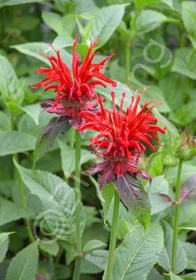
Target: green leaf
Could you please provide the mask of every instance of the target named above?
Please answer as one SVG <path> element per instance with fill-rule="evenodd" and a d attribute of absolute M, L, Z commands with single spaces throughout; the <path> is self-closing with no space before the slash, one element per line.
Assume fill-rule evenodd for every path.
<path fill-rule="evenodd" d="M 10 130 L 11 128 L 11 121 L 10 119 L 4 112 L 0 111 L 0 131 L 3 130 L 3 131 L 6 130 Z"/>
<path fill-rule="evenodd" d="M 180 75 L 173 73 L 170 72 L 170 73 L 161 79 L 159 81 L 159 87 L 161 90 L 165 99 L 166 101 L 167 99 L 167 104 L 170 108 L 170 111 L 175 111 L 183 105 L 183 100 L 182 81 Z M 177 96 L 178 98 L 175 97 Z"/>
<path fill-rule="evenodd" d="M 35 58 L 44 62 L 48 65 L 51 66 L 51 65 L 48 59 L 39 54 L 43 53 L 47 55 L 56 55 L 55 51 L 49 46 L 49 44 L 41 42 L 31 42 L 33 43 L 28 43 L 11 46 L 22 53 L 29 55 Z M 70 69 L 71 67 L 72 57 L 69 53 L 62 49 L 60 53 L 62 60 L 67 64 Z"/>
<path fill-rule="evenodd" d="M 163 246 L 163 233 L 160 225 L 156 224 L 150 224 L 143 236 L 143 230 L 142 226 L 136 226 L 125 238 L 121 245 L 116 249 L 114 257 L 113 276 L 113 280 L 136 280 L 145 279 L 148 273 L 156 262 L 159 254 Z"/>
<path fill-rule="evenodd" d="M 6 254 L 8 247 L 8 237 L 11 233 L 12 232 L 8 232 L 4 233 L 0 233 L 0 261 L 1 263 L 4 258 Z"/>
<path fill-rule="evenodd" d="M 61 158 L 63 171 L 66 177 L 68 178 L 75 169 L 75 151 L 71 149 L 70 148 L 63 140 L 59 139 L 57 140 L 60 148 L 61 154 Z M 81 164 L 85 163 L 94 158 L 94 154 L 93 156 L 90 150 L 82 149 L 81 150 Z"/>
<path fill-rule="evenodd" d="M 62 22 L 62 18 L 59 14 L 52 12 L 47 11 L 43 11 L 42 14 L 42 18 L 45 23 L 53 30 L 59 35 L 63 34 L 64 32 L 64 30 Z"/>
<path fill-rule="evenodd" d="M 184 24 L 194 48 L 196 49 L 196 3 L 193 1 L 182 1 L 182 17 Z"/>
<path fill-rule="evenodd" d="M 180 193 L 180 201 L 181 201 L 187 197 L 191 197 L 190 196 L 196 195 L 196 174 L 193 174 L 193 175 L 189 177 L 185 180 L 181 186 Z"/>
<path fill-rule="evenodd" d="M 134 0 L 135 5 L 138 10 L 141 10 L 145 7 L 149 5 L 154 3 L 161 2 L 161 0 Z"/>
<path fill-rule="evenodd" d="M 150 272 L 148 273 L 147 280 L 164 280 L 163 276 L 159 274 L 155 268 L 152 268 Z"/>
<path fill-rule="evenodd" d="M 99 249 L 107 247 L 107 244 L 106 244 L 100 240 L 91 240 L 89 241 L 85 244 L 83 248 L 83 252 L 89 252 L 95 250 L 95 249 Z"/>
<path fill-rule="evenodd" d="M 195 80 L 196 78 L 196 55 L 195 50 L 191 50 L 193 49 L 186 47 L 188 48 L 180 48 L 176 49 L 175 54 L 174 52 L 173 62 L 171 70 L 172 72 L 176 72 L 186 76 L 187 77 L 188 77 Z"/>
<path fill-rule="evenodd" d="M 145 231 L 147 227 L 150 220 L 151 214 L 151 208 L 150 201 L 148 195 L 149 194 L 145 191 L 141 181 L 139 181 L 130 176 L 130 175 L 127 174 L 124 176 L 119 177 L 115 182 L 114 180 L 114 185 L 120 197 L 123 202 L 134 214 L 138 219 L 138 220 L 144 227 Z"/>
<path fill-rule="evenodd" d="M 165 222 L 162 222 L 162 226 L 164 234 L 164 247 L 158 259 L 158 264 L 164 268 L 165 270 L 169 272 L 171 270 L 172 258 L 172 253 L 173 235 L 173 231 L 170 226 L 170 225 Z M 177 251 L 176 255 L 178 256 L 176 260 L 176 272 L 179 273 L 184 270 L 184 269 L 186 266 L 186 257 L 182 246 L 180 242 L 178 240 L 177 247 Z"/>
<path fill-rule="evenodd" d="M 104 223 L 106 223 L 107 215 L 113 198 L 114 194 L 114 188 L 113 183 L 107 184 L 105 183 L 103 188 L 102 191 L 102 196 L 104 201 L 103 202 L 104 219 Z"/>
<path fill-rule="evenodd" d="M 132 212 L 131 212 L 126 208 L 122 202 L 120 203 L 119 212 L 119 217 L 122 217 L 118 220 L 117 229 L 117 238 L 122 239 L 128 234 L 131 229 L 133 225 L 132 223 L 133 221 L 133 217 Z M 110 226 L 112 226 L 113 211 L 114 205 L 114 198 L 113 198 L 109 209 L 107 217 L 107 221 Z"/>
<path fill-rule="evenodd" d="M 189 124 L 196 119 L 196 114 L 195 109 L 196 105 L 196 101 L 191 101 L 186 104 L 181 106 L 175 113 L 171 113 L 170 118 L 172 121 L 181 126 L 184 126 Z"/>
<path fill-rule="evenodd" d="M 10 222 L 12 221 L 19 220 L 19 219 L 29 217 L 33 215 L 33 211 L 31 209 L 27 208 L 22 208 L 17 206 L 12 202 L 1 197 L 0 200 L 0 226 Z"/>
<path fill-rule="evenodd" d="M 158 119 L 164 124 L 167 129 L 166 130 L 166 134 L 168 131 L 170 140 L 169 147 L 173 146 L 171 147 L 173 147 L 175 143 L 176 143 L 179 138 L 179 134 L 177 129 L 174 124 L 173 124 L 169 121 L 162 115 L 160 114 L 156 108 L 153 108 L 153 110 L 155 113 Z"/>
<path fill-rule="evenodd" d="M 40 104 L 38 104 L 28 105 L 23 107 L 17 104 L 12 103 L 8 103 L 10 104 L 7 104 L 8 109 L 12 112 L 13 115 L 20 114 L 22 112 L 24 112 L 30 116 L 34 121 L 37 126 L 39 123 L 39 116 L 42 109 L 41 108 Z"/>
<path fill-rule="evenodd" d="M 169 185 L 166 179 L 162 176 L 158 176 L 154 178 L 153 177 L 151 184 L 149 183 L 148 182 L 145 186 L 145 190 L 148 192 L 152 209 L 150 214 L 154 214 L 163 210 L 172 204 L 173 202 L 169 196 L 168 195 Z"/>
<path fill-rule="evenodd" d="M 0 71 L 0 90 L 3 96 L 5 101 L 11 101 L 16 102 L 21 99 L 22 94 L 17 77 L 15 72 L 12 66 L 8 60 L 4 57 L 0 55 L 0 66 L 1 64 Z"/>
<path fill-rule="evenodd" d="M 99 38 L 97 48 L 99 48 L 107 42 L 115 30 L 118 26 L 120 22 L 123 17 L 126 4 L 121 4 L 123 5 L 114 5 L 102 8 L 94 20 L 89 33 L 89 38 L 91 42 L 97 38 Z"/>
<path fill-rule="evenodd" d="M 134 29 L 136 33 L 143 33 L 148 32 L 156 28 L 161 25 L 161 23 L 167 19 L 167 17 L 161 13 L 153 10 L 142 10 L 138 17 L 137 16 L 134 28 Z"/>
<path fill-rule="evenodd" d="M 60 239 L 65 240 L 71 243 L 76 244 L 76 239 L 78 238 L 76 232 L 76 216 L 75 197 L 74 190 L 67 185 L 62 179 L 50 173 L 43 171 L 38 170 L 34 171 L 29 170 L 22 167 L 15 162 L 15 164 L 20 174 L 23 181 L 32 194 L 38 196 L 41 202 L 43 207 L 43 211 L 38 215 L 36 220 L 34 224 L 34 231 L 35 233 L 38 225 L 43 232 L 48 231 L 50 236 L 55 236 Z M 83 209 L 81 204 L 81 233 L 84 227 L 84 214 Z M 42 220 L 45 221 L 46 230 L 42 221 Z"/>
<path fill-rule="evenodd" d="M 70 36 L 64 35 L 60 35 L 56 37 L 52 44 L 55 49 L 57 49 L 64 48 L 69 46 L 73 46 L 74 41 Z"/>
<path fill-rule="evenodd" d="M 56 138 L 59 134 L 61 134 L 66 131 L 70 128 L 70 126 L 66 118 L 61 118 L 55 117 L 51 119 L 49 123 L 44 129 L 41 133 L 36 142 L 34 154 L 34 160 L 35 162 L 45 154 L 52 146 Z"/>
<path fill-rule="evenodd" d="M 31 135 L 17 131 L 0 131 L 0 156 L 8 155 L 10 154 L 28 151 L 31 150 L 33 150 L 35 146 L 36 138 Z"/>
<path fill-rule="evenodd" d="M 42 11 L 42 18 L 45 23 L 53 30 L 59 35 L 67 35 L 67 34 L 71 35 L 75 24 L 75 21 L 69 14 L 64 16 L 63 17 L 56 13 L 47 11 Z"/>
<path fill-rule="evenodd" d="M 89 254 L 85 256 L 82 260 L 81 267 L 81 273 L 96 274 L 101 272 L 105 269 L 107 261 L 108 253 L 108 251 L 102 250 L 97 250 L 93 251 Z"/>
<path fill-rule="evenodd" d="M 114 90 L 115 92 L 115 104 L 119 107 L 120 107 L 122 95 L 123 91 L 126 91 L 126 94 L 124 100 L 124 111 L 130 105 L 131 101 L 131 96 L 133 96 L 134 92 L 129 88 L 126 87 L 126 85 L 118 81 L 117 80 L 117 85 Z M 105 88 L 101 86 L 96 86 L 97 89 L 103 96 L 112 101 L 111 92 L 111 87 L 107 86 L 109 87 Z"/>
<path fill-rule="evenodd" d="M 38 254 L 37 242 L 34 242 L 19 252 L 12 260 L 8 268 L 8 269 L 5 280 L 30 280 L 34 280 L 37 269 L 38 259 L 39 255 Z"/>
<path fill-rule="evenodd" d="M 181 280 L 181 278 L 180 277 L 176 275 L 171 271 L 170 274 L 171 280 Z"/>
<path fill-rule="evenodd" d="M 191 270 L 196 270 L 196 245 L 193 243 L 183 242 L 183 249 L 184 249 L 187 260 L 186 269 Z"/>
<path fill-rule="evenodd" d="M 45 1 L 42 0 L 1 0 L 0 7 L 7 6 L 17 5 L 21 4 L 36 3 L 41 3 Z"/>
<path fill-rule="evenodd" d="M 57 256 L 57 254 L 59 250 L 59 245 L 57 241 L 56 240 L 48 241 L 46 240 L 42 241 L 41 239 L 40 244 L 40 249 L 49 254 L 53 256 Z"/>
<path fill-rule="evenodd" d="M 169 189 L 169 185 L 167 180 L 165 179 L 163 175 L 161 176 L 157 176 L 152 179 L 151 183 L 147 183 L 145 186 L 145 189 L 149 194 L 156 193 L 168 194 Z"/>

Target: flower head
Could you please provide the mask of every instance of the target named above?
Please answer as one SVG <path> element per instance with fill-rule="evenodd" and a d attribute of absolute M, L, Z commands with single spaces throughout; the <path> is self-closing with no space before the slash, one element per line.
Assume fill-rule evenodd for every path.
<path fill-rule="evenodd" d="M 99 132 L 98 136 L 89 140 L 91 141 L 90 148 L 95 145 L 97 146 L 94 153 L 104 160 L 100 163 L 98 163 L 87 171 L 92 174 L 99 172 L 102 175 L 99 179 L 100 188 L 102 188 L 104 183 L 114 182 L 116 176 L 118 177 L 122 176 L 127 172 L 132 175 L 138 175 L 138 176 L 149 180 L 150 178 L 146 172 L 137 169 L 138 158 L 141 153 L 146 151 L 144 144 L 146 144 L 155 151 L 157 147 L 152 144 L 152 137 L 155 137 L 159 144 L 159 138 L 156 134 L 156 132 L 165 133 L 165 128 L 156 125 L 157 121 L 156 117 L 150 112 L 157 104 L 151 105 L 156 100 L 146 102 L 138 113 L 138 105 L 142 95 L 143 95 L 144 91 L 140 94 L 137 95 L 137 91 L 135 93 L 131 98 L 131 104 L 126 110 L 125 115 L 123 112 L 123 103 L 125 96 L 125 92 L 123 92 L 119 111 L 117 111 L 115 103 L 115 96 L 113 88 L 111 94 L 112 96 L 113 110 L 109 110 L 103 107 L 102 97 L 98 96 L 98 101 L 102 109 L 96 113 L 92 112 L 83 112 L 80 114 L 86 118 L 85 123 L 79 127 L 79 130 L 91 129 Z M 136 94 L 138 98 L 135 100 Z M 147 109 L 150 104 L 151 107 Z"/>
<path fill-rule="evenodd" d="M 102 73 L 100 71 L 104 66 L 105 62 L 115 54 L 112 54 L 100 62 L 98 63 L 92 63 L 93 58 L 98 53 L 91 53 L 93 48 L 97 42 L 97 39 L 92 42 L 88 50 L 87 54 L 82 64 L 79 67 L 80 60 L 80 56 L 76 52 L 77 38 L 77 34 L 73 46 L 72 72 L 72 76 L 70 70 L 66 63 L 62 61 L 60 55 L 60 51 L 57 51 L 51 46 L 56 53 L 57 57 L 47 55 L 46 57 L 50 62 L 52 68 L 46 68 L 42 67 L 35 72 L 38 74 L 44 74 L 48 75 L 33 88 L 41 87 L 45 88 L 45 92 L 46 91 L 53 88 L 57 95 L 54 102 L 50 101 L 46 101 L 42 102 L 46 108 L 45 110 L 51 113 L 56 113 L 60 116 L 68 117 L 73 125 L 77 127 L 78 125 L 82 123 L 83 118 L 79 116 L 80 111 L 94 110 L 97 104 L 91 103 L 96 95 L 95 85 L 101 85 L 106 87 L 105 83 L 109 83 L 115 87 L 117 83 L 108 78 Z M 92 78 L 96 78 L 95 80 L 91 80 Z"/>

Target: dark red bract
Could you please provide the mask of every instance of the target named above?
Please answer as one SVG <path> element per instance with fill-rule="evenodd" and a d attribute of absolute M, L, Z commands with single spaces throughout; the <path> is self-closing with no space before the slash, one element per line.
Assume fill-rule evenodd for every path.
<path fill-rule="evenodd" d="M 80 60 L 80 56 L 75 52 L 77 43 L 76 40 L 77 34 L 73 45 L 73 49 L 72 70 L 73 78 L 72 78 L 70 70 L 66 63 L 62 61 L 60 55 L 60 51 L 57 51 L 51 46 L 56 53 L 57 57 L 53 56 L 45 56 L 51 62 L 51 68 L 46 68 L 42 67 L 35 72 L 38 74 L 44 74 L 48 75 L 33 88 L 41 87 L 45 88 L 45 91 L 52 89 L 58 93 L 54 102 L 48 100 L 43 102 L 43 103 L 46 108 L 45 110 L 51 113 L 56 113 L 62 117 L 68 117 L 71 123 L 76 127 L 83 122 L 83 118 L 79 116 L 80 111 L 91 111 L 95 109 L 96 105 L 92 102 L 96 95 L 95 85 L 101 85 L 106 87 L 106 82 L 116 87 L 116 83 L 99 71 L 104 67 L 105 62 L 115 54 L 111 54 L 110 56 L 98 63 L 92 63 L 93 58 L 98 53 L 91 53 L 93 48 L 97 42 L 97 39 L 91 44 L 89 48 L 86 56 L 82 64 L 79 67 Z M 95 80 L 91 80 L 92 78 L 96 78 Z"/>
<path fill-rule="evenodd" d="M 116 177 L 122 176 L 127 172 L 149 180 L 150 178 L 146 172 L 137 169 L 138 158 L 142 151 L 146 151 L 145 144 L 155 150 L 157 147 L 152 144 L 152 136 L 156 138 L 159 144 L 159 137 L 154 133 L 156 132 L 165 133 L 165 128 L 156 125 L 157 121 L 156 117 L 150 111 L 159 104 L 152 105 L 148 110 L 147 107 L 152 104 L 154 100 L 150 102 L 145 102 L 145 104 L 139 112 L 137 112 L 138 108 L 138 104 L 144 91 L 138 95 L 136 101 L 137 90 L 131 98 L 131 104 L 127 109 L 125 115 L 123 112 L 123 103 L 125 95 L 123 91 L 119 112 L 116 110 L 114 91 L 112 88 L 111 96 L 112 94 L 113 110 L 109 110 L 103 107 L 102 97 L 98 96 L 98 101 L 101 107 L 101 111 L 95 112 L 82 112 L 81 115 L 86 118 L 85 123 L 79 127 L 80 131 L 87 129 L 91 129 L 99 132 L 98 136 L 89 140 L 91 141 L 90 148 L 95 145 L 97 145 L 94 153 L 104 160 L 88 170 L 88 172 L 92 174 L 100 172 L 103 175 L 99 178 L 100 188 L 102 188 L 104 183 L 108 183 L 114 181 Z"/>

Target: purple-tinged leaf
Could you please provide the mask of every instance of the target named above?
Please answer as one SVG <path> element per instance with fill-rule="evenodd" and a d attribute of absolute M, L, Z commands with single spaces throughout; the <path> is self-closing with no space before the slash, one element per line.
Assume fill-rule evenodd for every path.
<path fill-rule="evenodd" d="M 144 229 L 145 231 L 150 220 L 151 214 L 151 207 L 149 199 L 148 194 L 144 189 L 142 182 L 137 180 L 131 176 L 127 174 L 124 176 L 119 177 L 115 182 L 114 180 L 114 185 L 123 203 L 137 216 L 139 223 L 143 225 Z"/>
<path fill-rule="evenodd" d="M 38 138 L 36 144 L 34 152 L 34 161 L 36 161 L 46 153 L 53 144 L 57 136 L 70 128 L 70 125 L 67 119 L 68 118 L 63 117 L 59 118 L 57 117 L 55 117 L 51 119 L 49 123 L 44 129 Z"/>
<path fill-rule="evenodd" d="M 179 202 L 183 201 L 185 198 L 196 195 L 196 173 L 186 179 L 182 185 L 181 184 L 181 189 Z"/>
<path fill-rule="evenodd" d="M 169 196 L 165 194 L 157 193 L 153 193 L 149 195 L 152 208 L 151 214 L 154 214 L 161 211 L 165 209 L 173 203 L 173 202 Z"/>

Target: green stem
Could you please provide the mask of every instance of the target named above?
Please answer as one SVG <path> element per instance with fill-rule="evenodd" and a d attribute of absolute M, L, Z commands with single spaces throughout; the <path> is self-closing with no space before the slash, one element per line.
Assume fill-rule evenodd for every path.
<path fill-rule="evenodd" d="M 176 273 L 176 254 L 177 246 L 178 230 L 178 226 L 179 212 L 179 208 L 180 188 L 181 177 L 182 167 L 183 160 L 179 159 L 178 170 L 177 174 L 176 191 L 176 203 L 175 208 L 174 225 L 173 238 L 172 255 L 172 270 L 175 275 Z"/>
<path fill-rule="evenodd" d="M 78 257 L 76 258 L 74 271 L 73 280 L 79 280 L 80 278 L 81 258 L 80 253 L 81 255 L 81 237 L 80 218 L 80 204 L 81 200 L 80 183 L 80 168 L 81 148 L 81 136 L 78 130 L 75 130 L 75 145 L 76 149 L 75 154 L 75 195 L 76 215 L 76 234 L 77 238 L 76 242 L 77 248 Z"/>
<path fill-rule="evenodd" d="M 130 41 L 128 41 L 126 42 L 125 53 L 125 70 L 126 72 L 125 77 L 125 81 L 127 85 L 129 84 L 129 80 L 130 68 L 130 51 L 131 53 Z"/>
<path fill-rule="evenodd" d="M 120 198 L 116 190 L 115 189 L 114 200 L 113 216 L 112 225 L 110 239 L 109 249 L 109 253 L 107 266 L 105 276 L 104 274 L 104 279 L 107 280 L 111 280 L 112 274 L 113 265 L 114 255 L 116 243 L 116 238 L 117 230 L 118 218 L 119 212 Z"/>
<path fill-rule="evenodd" d="M 22 208 L 26 208 L 27 205 L 26 204 L 25 194 L 23 182 L 21 177 L 18 171 L 18 170 L 15 169 L 15 172 L 17 180 L 18 180 L 20 193 L 21 203 Z M 30 242 L 34 242 L 35 239 L 34 238 L 31 228 L 30 219 L 28 218 L 24 218 L 24 224 L 25 222 L 27 232 Z M 14 130 L 14 118 L 15 117 L 11 116 L 11 129 Z M 13 154 L 13 160 L 15 160 L 18 164 L 18 156 L 17 154 Z"/>

